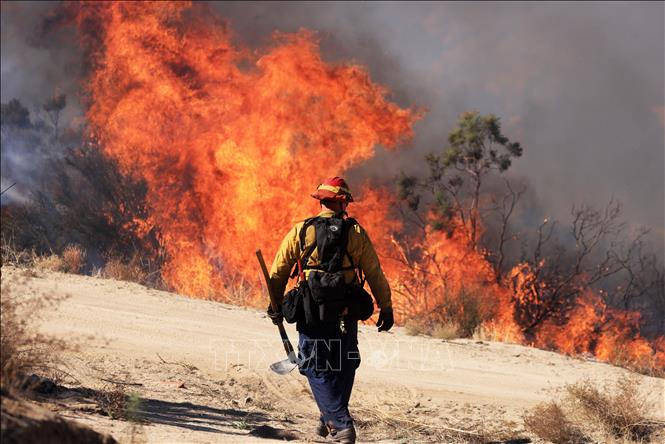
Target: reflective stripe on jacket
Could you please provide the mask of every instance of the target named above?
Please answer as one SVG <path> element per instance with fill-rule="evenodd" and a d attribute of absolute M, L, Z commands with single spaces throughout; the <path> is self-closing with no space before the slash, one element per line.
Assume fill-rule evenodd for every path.
<path fill-rule="evenodd" d="M 380 309 L 391 307 L 391 293 L 389 285 L 382 270 L 375 250 L 366 232 L 360 225 L 356 224 L 350 230 L 347 251 L 353 261 L 353 265 L 360 268 L 364 274 L 373 295 Z M 297 223 L 289 232 L 282 242 L 276 255 L 270 271 L 270 283 L 275 295 L 279 297 L 283 295 L 292 269 L 297 262 L 306 253 L 300 249 L 299 234 L 302 229 L 304 221 Z M 312 224 L 307 227 L 305 250 L 315 243 L 315 228 Z M 315 248 L 307 265 L 318 265 L 318 252 Z M 346 283 L 351 283 L 356 276 L 354 270 L 349 270 L 345 272 Z M 318 214 L 318 217 L 332 217 L 335 213 L 329 210 L 325 210 Z M 351 266 L 347 257 L 344 257 L 343 267 Z"/>

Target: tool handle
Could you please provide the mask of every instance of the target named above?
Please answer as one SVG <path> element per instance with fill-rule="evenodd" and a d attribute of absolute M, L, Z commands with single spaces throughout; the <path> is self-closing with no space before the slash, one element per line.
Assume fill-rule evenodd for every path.
<path fill-rule="evenodd" d="M 269 295 L 270 299 L 270 303 L 273 311 L 277 312 L 278 304 L 272 290 L 270 283 L 270 279 L 268 270 L 263 257 L 262 253 L 260 249 L 256 250 L 256 255 L 258 260 L 265 280 Z"/>
<path fill-rule="evenodd" d="M 279 307 L 271 286 L 270 283 L 269 273 L 266 266 L 262 253 L 260 249 L 256 250 L 256 255 L 263 273 L 270 299 L 270 303 L 273 311 L 277 312 Z M 285 351 L 287 355 L 291 355 L 294 351 L 294 350 L 288 338 L 287 334 L 281 321 L 277 325 L 283 344 Z"/>

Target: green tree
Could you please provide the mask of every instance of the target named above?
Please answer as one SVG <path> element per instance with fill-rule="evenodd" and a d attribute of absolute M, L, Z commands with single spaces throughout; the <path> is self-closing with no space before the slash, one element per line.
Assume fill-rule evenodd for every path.
<path fill-rule="evenodd" d="M 521 156 L 522 148 L 518 142 L 512 142 L 502 133 L 499 118 L 492 114 L 484 116 L 476 112 L 465 112 L 459 116 L 456 126 L 448 135 L 448 147 L 440 154 L 432 153 L 425 157 L 429 168 L 429 176 L 423 183 L 412 177 L 402 176 L 399 181 L 400 197 L 406 201 L 411 210 L 417 211 L 421 201 L 420 191 L 426 191 L 433 199 L 433 208 L 438 217 L 432 222 L 437 229 L 444 229 L 451 235 L 456 230 L 462 230 L 468 239 L 471 248 L 476 249 L 478 245 L 478 228 L 480 220 L 481 192 L 485 178 L 491 171 L 504 172 L 510 167 L 513 158 Z"/>

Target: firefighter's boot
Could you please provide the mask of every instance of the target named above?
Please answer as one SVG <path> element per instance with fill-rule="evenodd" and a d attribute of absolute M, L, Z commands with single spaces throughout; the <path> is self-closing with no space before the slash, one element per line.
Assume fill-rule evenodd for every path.
<path fill-rule="evenodd" d="M 356 440 L 356 432 L 354 427 L 352 427 L 340 430 L 332 430 L 331 433 L 333 442 L 343 444 L 355 444 Z"/>
<path fill-rule="evenodd" d="M 329 430 L 326 424 L 324 423 L 323 418 L 320 418 L 316 428 L 315 433 L 319 436 L 324 437 L 328 436 L 329 432 Z"/>

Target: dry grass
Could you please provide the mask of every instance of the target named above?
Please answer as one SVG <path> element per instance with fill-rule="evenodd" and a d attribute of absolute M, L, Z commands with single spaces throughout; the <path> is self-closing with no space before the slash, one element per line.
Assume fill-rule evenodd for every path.
<path fill-rule="evenodd" d="M 524 423 L 527 430 L 544 440 L 557 444 L 574 444 L 588 441 L 587 440 L 580 428 L 570 421 L 558 403 L 551 401 L 551 402 L 539 404 L 529 413 L 524 418 Z"/>
<path fill-rule="evenodd" d="M 464 289 L 456 293 L 444 295 L 440 304 L 425 311 L 408 312 L 404 326 L 409 335 L 427 335 L 440 339 L 469 338 L 482 327 L 483 323 L 491 318 L 493 312 L 491 308 L 485 307 L 482 291 Z"/>
<path fill-rule="evenodd" d="M 85 266 L 86 262 L 86 251 L 81 247 L 77 245 L 69 245 L 62 251 L 62 258 L 65 268 L 64 272 L 77 274 L 82 272 Z"/>
<path fill-rule="evenodd" d="M 101 271 L 101 277 L 124 281 L 134 282 L 142 284 L 146 283 L 148 275 L 141 263 L 140 259 L 138 255 L 134 255 L 128 262 L 123 262 L 120 258 L 114 257 L 108 259 Z"/>
<path fill-rule="evenodd" d="M 665 423 L 660 423 L 650 420 L 647 415 L 653 410 L 653 404 L 639 390 L 639 381 L 635 375 L 621 377 L 613 387 L 607 387 L 603 391 L 588 381 L 583 381 L 576 384 L 566 386 L 567 400 L 572 413 L 586 422 L 594 422 L 600 424 L 606 432 L 617 438 L 626 438 L 640 441 L 647 440 L 658 429 L 662 429 Z"/>
<path fill-rule="evenodd" d="M 48 373 L 57 377 L 59 372 L 60 357 L 65 350 L 72 348 L 62 341 L 37 333 L 31 322 L 38 318 L 41 312 L 59 303 L 62 299 L 51 295 L 41 295 L 28 297 L 20 293 L 20 283 L 15 280 L 3 283 L 1 291 L 0 306 L 1 313 L 0 332 L 0 363 L 1 367 L 0 384 L 3 390 L 10 390 L 22 387 L 32 372 Z"/>
<path fill-rule="evenodd" d="M 136 393 L 126 393 L 124 389 L 121 385 L 115 384 L 104 389 L 95 392 L 95 400 L 103 413 L 107 415 L 112 419 L 117 419 L 131 421 L 140 421 L 140 416 L 139 411 L 141 403 L 141 399 Z"/>
<path fill-rule="evenodd" d="M 88 273 L 93 276 L 137 283 L 158 289 L 168 290 L 169 288 L 162 279 L 160 269 L 160 258 L 152 259 L 142 256 L 140 252 L 135 250 L 128 260 L 119 255 L 109 255 L 103 267 L 89 270 L 87 266 L 87 251 L 78 244 L 69 244 L 62 251 L 62 255 L 52 252 L 39 255 L 33 250 L 29 251 L 18 249 L 10 237 L 2 235 L 1 252 L 2 265 L 9 265 L 18 267 L 25 271 L 25 275 L 39 276 L 39 272 L 54 272 L 78 274 Z M 238 299 L 238 304 L 242 305 L 249 300 L 254 293 L 244 282 L 237 290 L 232 292 L 234 298 Z"/>
<path fill-rule="evenodd" d="M 32 264 L 38 271 L 46 271 L 68 273 L 78 274 L 82 272 L 86 263 L 86 250 L 77 245 L 69 245 L 63 250 L 62 255 L 59 255 L 52 253 L 48 255 L 38 256 L 33 259 Z"/>
<path fill-rule="evenodd" d="M 33 250 L 30 251 L 17 248 L 12 236 L 8 235 L 3 232 L 0 241 L 0 259 L 2 265 L 10 265 L 23 267 L 26 266 L 32 266 L 37 256 L 36 252 Z M 4 219 L 3 224 L 4 226 Z"/>
<path fill-rule="evenodd" d="M 125 419 L 127 408 L 127 396 L 123 390 L 118 386 L 110 390 L 102 390 L 97 393 L 96 401 L 101 410 L 112 419 Z"/>
<path fill-rule="evenodd" d="M 256 297 L 257 293 L 254 287 L 250 284 L 242 277 L 232 280 L 231 284 L 226 287 L 226 291 L 223 298 L 225 302 L 235 305 L 244 306 L 261 306 L 261 304 L 264 300 L 257 304 Z"/>
<path fill-rule="evenodd" d="M 145 442 L 143 434 L 143 424 L 145 421 L 140 411 L 142 402 L 142 398 L 136 393 L 127 393 L 122 385 L 114 384 L 102 390 L 93 391 L 93 397 L 102 413 L 114 420 L 120 420 L 130 422 L 127 442 L 132 444 Z"/>
<path fill-rule="evenodd" d="M 141 255 L 140 251 L 134 251 L 129 260 L 125 260 L 121 257 L 117 256 L 108 256 L 105 265 L 100 269 L 91 273 L 95 276 L 111 279 L 132 282 L 147 286 L 151 288 L 162 290 L 169 290 L 169 287 L 162 278 L 159 266 L 160 262 L 151 259 Z"/>
<path fill-rule="evenodd" d="M 22 250 L 18 249 L 12 239 L 3 235 L 0 246 L 2 265 L 11 265 L 23 268 L 34 268 L 39 271 L 48 271 L 80 274 L 85 269 L 87 253 L 85 249 L 78 245 L 74 244 L 67 245 L 60 256 L 53 252 L 46 254 L 39 255 L 33 250 Z"/>
<path fill-rule="evenodd" d="M 440 420 L 431 415 L 432 411 L 426 411 L 419 413 L 413 408 L 413 404 L 406 405 L 398 403 L 382 403 L 374 406 L 356 405 L 353 410 L 358 415 L 355 421 L 356 425 L 364 438 L 374 442 L 382 442 L 386 441 L 402 443 L 421 443 L 478 444 L 494 442 L 524 442 L 519 431 L 515 431 L 514 425 L 500 418 L 486 418 L 477 420 L 468 418 L 454 418 L 446 415 L 446 419 Z"/>
<path fill-rule="evenodd" d="M 487 307 L 483 307 L 483 298 L 480 290 L 473 291 L 463 290 L 460 294 L 457 303 L 458 305 L 451 309 L 448 319 L 452 319 L 459 324 L 459 333 L 461 337 L 468 338 L 472 337 L 474 333 L 491 314 L 491 310 L 487 311 Z"/>
<path fill-rule="evenodd" d="M 40 256 L 35 258 L 33 263 L 36 270 L 41 271 L 61 272 L 65 272 L 66 267 L 63 259 L 59 256 L 55 254 L 50 254 L 52 255 Z"/>
<path fill-rule="evenodd" d="M 416 420 L 410 417 L 403 412 L 393 410 L 388 412 L 383 408 L 357 407 L 353 410 L 360 415 L 355 421 L 356 425 L 363 436 L 370 436 L 375 440 L 394 440 L 405 443 L 418 442 L 423 443 L 434 442 L 478 444 L 490 441 L 484 430 L 466 430 L 442 424 L 428 424 L 421 420 Z"/>
<path fill-rule="evenodd" d="M 590 441 L 590 437 L 598 437 L 604 442 L 620 439 L 624 442 L 649 442 L 655 435 L 665 433 L 665 422 L 650 420 L 648 416 L 653 406 L 646 396 L 640 393 L 638 376 L 634 375 L 621 377 L 613 386 L 601 389 L 587 380 L 566 386 L 564 399 L 561 404 L 553 401 L 540 404 L 524 416 L 524 424 L 528 430 L 542 439 L 555 443 L 574 443 Z"/>
<path fill-rule="evenodd" d="M 454 323 L 448 322 L 443 323 L 438 323 L 434 325 L 431 331 L 431 336 L 438 339 L 452 339 L 460 337 L 460 329 L 458 325 Z"/>
<path fill-rule="evenodd" d="M 608 362 L 613 365 L 631 370 L 637 373 L 652 377 L 665 378 L 665 368 L 658 361 L 655 355 L 648 357 L 643 357 L 637 360 L 634 357 L 627 349 L 630 345 L 618 345 L 613 351 L 612 355 L 609 357 Z"/>
<path fill-rule="evenodd" d="M 424 321 L 415 319 L 411 319 L 406 322 L 404 326 L 408 335 L 416 336 L 419 335 L 425 335 L 440 339 L 452 339 L 461 337 L 460 332 L 460 326 L 455 323 L 446 321 L 436 322 Z"/>
<path fill-rule="evenodd" d="M 429 329 L 426 323 L 415 319 L 410 319 L 405 322 L 404 327 L 407 334 L 412 336 L 425 335 L 428 333 Z"/>
<path fill-rule="evenodd" d="M 494 324 L 489 323 L 487 324 L 482 324 L 476 328 L 471 338 L 475 340 L 483 341 L 500 342 L 511 342 L 511 338 L 512 339 L 519 344 L 519 338 L 514 338 L 506 337 L 505 331 L 496 327 Z"/>

